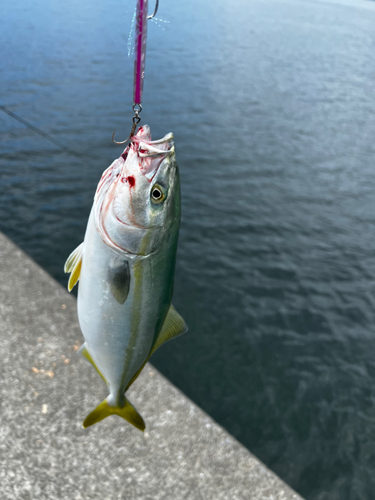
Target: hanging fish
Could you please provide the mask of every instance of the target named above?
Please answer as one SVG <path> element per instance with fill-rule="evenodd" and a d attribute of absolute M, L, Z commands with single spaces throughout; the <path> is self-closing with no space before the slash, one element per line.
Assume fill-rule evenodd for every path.
<path fill-rule="evenodd" d="M 186 332 L 188 327 L 171 303 L 180 217 L 180 187 L 178 166 L 176 162 L 173 135 L 169 134 L 159 141 L 151 141 L 150 128 L 146 125 L 139 129 L 123 153 L 103 174 L 97 188 L 83 243 L 68 258 L 64 269 L 70 276 L 68 287 L 70 292 L 79 279 L 78 300 L 78 319 L 85 341 L 79 352 L 93 365 L 108 386 L 109 396 L 85 419 L 83 426 L 88 427 L 113 414 L 119 415 L 139 429 L 144 431 L 145 425 L 143 419 L 125 396 L 126 391 L 138 376 L 150 356 L 165 342 Z"/>

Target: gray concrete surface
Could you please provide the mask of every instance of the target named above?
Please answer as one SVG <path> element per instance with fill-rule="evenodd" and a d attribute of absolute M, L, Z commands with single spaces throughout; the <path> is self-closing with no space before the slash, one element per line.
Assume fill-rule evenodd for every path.
<path fill-rule="evenodd" d="M 172 499 L 233 500 L 251 499 L 268 500 L 297 500 L 301 498 L 151 366 L 147 365 L 142 374 L 129 392 L 129 397 L 145 419 L 146 430 L 143 434 L 115 415 L 86 430 L 82 428 L 82 419 L 107 395 L 105 386 L 92 367 L 77 356 L 76 351 L 82 340 L 76 316 L 76 301 L 42 269 L 4 236 L 0 232 L 0 360 L 1 364 L 0 405 L 0 500 L 16 499 L 45 500 L 87 500 L 91 499 L 162 500 Z"/>

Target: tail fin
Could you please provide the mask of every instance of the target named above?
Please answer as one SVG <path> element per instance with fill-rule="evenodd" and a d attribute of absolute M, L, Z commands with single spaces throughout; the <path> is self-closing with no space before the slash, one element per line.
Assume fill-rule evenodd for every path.
<path fill-rule="evenodd" d="M 144 431 L 145 427 L 145 423 L 140 415 L 130 402 L 129 402 L 125 396 L 125 405 L 121 408 L 117 406 L 110 406 L 106 399 L 99 404 L 96 409 L 87 416 L 83 423 L 83 427 L 86 428 L 102 420 L 111 415 L 117 415 L 123 418 L 134 426 L 139 430 Z"/>

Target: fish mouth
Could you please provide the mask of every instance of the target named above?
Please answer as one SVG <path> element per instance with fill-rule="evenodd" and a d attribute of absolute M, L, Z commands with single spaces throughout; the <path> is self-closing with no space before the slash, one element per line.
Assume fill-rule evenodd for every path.
<path fill-rule="evenodd" d="M 138 155 L 143 161 L 140 162 L 140 169 L 142 174 L 151 182 L 165 158 L 175 153 L 174 140 L 173 133 L 168 133 L 161 139 L 153 141 L 151 139 L 151 133 L 150 128 L 147 124 L 142 127 L 140 127 L 137 133 L 132 139 L 132 146 Z"/>
<path fill-rule="evenodd" d="M 164 144 L 164 143 L 173 141 L 174 138 L 173 133 L 168 133 L 162 139 L 152 141 L 151 136 L 151 130 L 148 125 L 144 125 L 139 128 L 137 132 L 131 139 L 132 143 L 142 142 L 156 147 L 156 146 Z M 161 148 L 164 150 L 166 148 Z"/>

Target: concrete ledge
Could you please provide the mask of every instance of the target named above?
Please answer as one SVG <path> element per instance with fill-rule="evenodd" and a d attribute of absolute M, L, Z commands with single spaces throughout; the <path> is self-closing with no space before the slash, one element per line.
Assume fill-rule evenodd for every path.
<path fill-rule="evenodd" d="M 257 499 L 262 500 L 301 500 L 301 498 L 151 366 L 147 366 L 128 394 L 146 421 L 146 430 L 143 434 L 117 417 L 111 417 L 87 430 L 82 429 L 82 420 L 107 394 L 105 386 L 91 367 L 76 355 L 76 348 L 83 342 L 76 316 L 76 300 L 0 232 L 0 349 L 1 371 L 0 395 L 0 496 L 2 500 L 28 499 L 33 500 L 116 500 L 178 500 L 182 499 L 223 500 Z"/>

